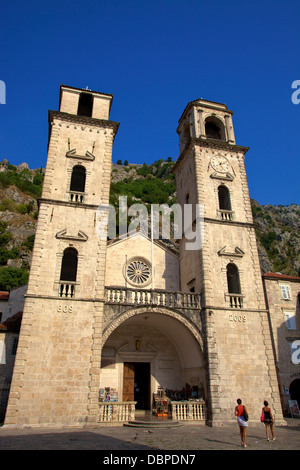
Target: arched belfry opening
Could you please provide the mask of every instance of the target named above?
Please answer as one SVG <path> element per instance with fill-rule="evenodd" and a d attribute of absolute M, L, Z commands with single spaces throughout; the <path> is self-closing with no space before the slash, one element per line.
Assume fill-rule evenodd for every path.
<path fill-rule="evenodd" d="M 209 116 L 205 121 L 205 133 L 207 138 L 218 140 L 222 140 L 224 141 L 226 140 L 225 129 L 222 121 L 214 116 Z"/>

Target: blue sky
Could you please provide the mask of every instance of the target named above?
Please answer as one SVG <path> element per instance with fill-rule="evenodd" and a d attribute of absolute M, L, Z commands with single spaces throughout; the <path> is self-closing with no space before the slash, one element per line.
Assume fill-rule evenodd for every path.
<path fill-rule="evenodd" d="M 300 105 L 292 104 L 292 82 L 300 79 L 300 36 L 299 31 L 300 1 L 186 0 L 108 0 L 88 1 L 50 0 L 21 2 L 12 0 L 1 4 L 0 34 L 1 44 L 0 79 L 6 83 L 6 105 L 0 105 L 0 161 L 4 158 L 16 165 L 26 161 L 32 169 L 46 165 L 48 133 L 48 109 L 57 110 L 60 83 L 114 94 L 110 120 L 121 122 L 113 150 L 113 161 L 127 160 L 131 163 L 151 163 L 160 158 L 177 158 L 179 154 L 178 136 L 176 132 L 178 121 L 187 103 L 198 98 L 225 103 L 233 112 L 237 144 L 250 147 L 246 160 L 250 196 L 262 204 L 299 204 Z"/>

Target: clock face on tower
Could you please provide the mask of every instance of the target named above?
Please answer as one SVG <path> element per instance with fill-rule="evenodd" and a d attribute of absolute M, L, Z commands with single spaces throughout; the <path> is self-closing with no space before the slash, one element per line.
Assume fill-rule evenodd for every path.
<path fill-rule="evenodd" d="M 230 167 L 228 160 L 223 156 L 214 156 L 211 160 L 211 164 L 214 170 L 221 173 L 225 173 L 229 171 Z"/>

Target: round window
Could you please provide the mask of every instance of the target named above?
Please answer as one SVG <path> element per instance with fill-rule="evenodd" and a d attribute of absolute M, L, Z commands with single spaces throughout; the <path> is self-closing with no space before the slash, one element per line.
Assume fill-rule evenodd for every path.
<path fill-rule="evenodd" d="M 133 258 L 128 261 L 125 266 L 125 272 L 124 272 L 126 280 L 132 285 L 136 287 L 143 287 L 147 285 L 151 282 L 151 265 L 146 259 L 142 258 Z"/>

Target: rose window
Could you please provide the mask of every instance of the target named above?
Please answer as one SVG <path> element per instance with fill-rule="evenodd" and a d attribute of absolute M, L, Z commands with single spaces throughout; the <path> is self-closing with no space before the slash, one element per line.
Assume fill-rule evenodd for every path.
<path fill-rule="evenodd" d="M 136 286 L 145 286 L 150 283 L 151 279 L 151 265 L 145 259 L 139 258 L 135 258 L 137 259 L 132 259 L 126 264 L 125 269 L 125 276 L 127 280 L 131 285 Z"/>

